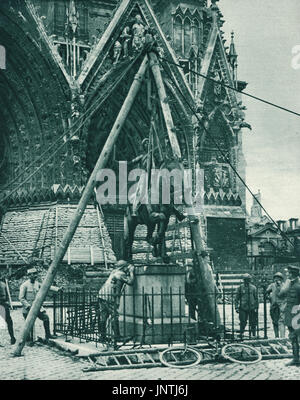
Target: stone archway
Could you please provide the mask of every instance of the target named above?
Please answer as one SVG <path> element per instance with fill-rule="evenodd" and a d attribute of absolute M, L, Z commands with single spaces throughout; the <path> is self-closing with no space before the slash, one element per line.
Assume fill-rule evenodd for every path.
<path fill-rule="evenodd" d="M 20 23 L 20 17 L 16 11 L 6 5 L 0 5 L 0 30 L 1 44 L 5 47 L 7 56 L 6 69 L 0 71 L 0 101 L 2 142 L 4 139 L 5 163 L 2 167 L 2 172 L 6 178 L 0 180 L 0 189 L 8 192 L 12 189 L 20 187 L 22 191 L 39 189 L 49 187 L 58 181 L 59 177 L 58 159 L 60 158 L 60 152 L 48 161 L 44 168 L 33 174 L 45 159 L 42 155 L 63 132 L 64 124 L 69 115 L 70 103 L 70 89 L 59 67 L 55 64 L 47 47 L 40 37 L 37 27 L 27 9 L 25 4 L 18 4 L 24 18 L 24 23 Z M 32 175 L 26 184 L 23 179 L 28 177 Z M 36 165 L 31 165 L 35 159 L 39 159 Z"/>

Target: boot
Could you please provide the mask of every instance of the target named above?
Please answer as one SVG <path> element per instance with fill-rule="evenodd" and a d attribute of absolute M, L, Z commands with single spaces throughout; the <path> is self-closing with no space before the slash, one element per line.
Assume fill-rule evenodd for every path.
<path fill-rule="evenodd" d="M 98 328 L 99 330 L 100 338 L 101 342 L 105 343 L 107 342 L 106 329 L 106 322 L 99 322 Z"/>
<path fill-rule="evenodd" d="M 8 330 L 11 340 L 11 345 L 15 344 L 16 342 L 15 335 L 14 337 L 13 323 L 11 322 L 7 322 L 7 326 Z"/>
<path fill-rule="evenodd" d="M 51 335 L 50 330 L 50 324 L 49 320 L 45 320 L 44 322 L 43 320 L 43 323 L 45 331 L 45 337 L 46 341 L 50 339 L 55 339 L 56 337 L 57 336 Z"/>
<path fill-rule="evenodd" d="M 121 337 L 119 325 L 119 321 L 117 320 L 113 322 L 113 330 L 114 338 L 113 336 L 114 341 L 118 341 L 124 339 Z"/>

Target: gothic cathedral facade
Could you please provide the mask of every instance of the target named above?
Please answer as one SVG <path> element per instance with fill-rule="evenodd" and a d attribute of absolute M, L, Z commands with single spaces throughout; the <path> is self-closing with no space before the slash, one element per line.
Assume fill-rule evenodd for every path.
<path fill-rule="evenodd" d="M 13 266 L 35 257 L 50 262 L 75 209 L 89 175 L 93 168 L 137 71 L 136 55 L 143 51 L 148 41 L 154 38 L 184 164 L 194 170 L 198 167 L 204 172 L 202 197 L 203 207 L 198 212 L 207 249 L 216 270 L 241 270 L 247 268 L 246 249 L 246 227 L 245 163 L 242 147 L 244 128 L 251 128 L 246 121 L 241 95 L 247 84 L 239 80 L 237 72 L 238 59 L 233 36 L 228 48 L 222 30 L 224 22 L 217 0 L 24 0 L 9 0 L 0 5 L 0 45 L 6 49 L 6 68 L 0 71 L 1 106 L 0 111 L 0 195 L 1 207 L 0 264 Z M 63 261 L 69 264 L 79 264 L 109 268 L 122 254 L 124 205 L 105 205 L 99 210 L 92 198 Z M 148 137 L 152 117 L 149 111 L 149 101 L 155 104 L 150 77 L 142 87 L 139 100 L 135 102 L 110 158 L 109 167 L 113 168 L 116 160 L 132 160 L 141 154 L 144 139 Z M 167 247 L 176 261 L 184 263 L 190 250 L 190 235 L 187 223 L 176 224 L 173 220 L 167 239 Z M 169 151 L 166 129 L 157 110 L 157 116 L 159 151 L 166 155 Z M 148 256 L 148 245 L 136 242 L 136 261 L 141 262 Z"/>

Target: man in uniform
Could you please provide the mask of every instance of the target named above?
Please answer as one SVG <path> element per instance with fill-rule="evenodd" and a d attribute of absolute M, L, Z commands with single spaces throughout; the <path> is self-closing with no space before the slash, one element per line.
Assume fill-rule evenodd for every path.
<path fill-rule="evenodd" d="M 289 274 L 289 278 L 282 286 L 279 296 L 282 297 L 286 296 L 287 302 L 285 312 L 285 324 L 288 328 L 289 332 L 289 337 L 291 341 L 293 352 L 293 360 L 286 365 L 291 366 L 300 366 L 299 357 L 300 326 L 298 325 L 299 318 L 297 318 L 297 314 L 299 314 L 300 308 L 300 283 L 299 274 L 300 268 L 296 266 L 289 266 L 288 269 Z"/>
<path fill-rule="evenodd" d="M 284 281 L 284 277 L 282 273 L 278 272 L 273 276 L 274 282 L 269 285 L 266 291 L 267 296 L 269 297 L 271 306 L 270 307 L 270 313 L 273 325 L 275 337 L 285 338 L 285 333 L 284 316 L 286 304 L 286 296 L 279 297 L 280 290 Z"/>
<path fill-rule="evenodd" d="M 245 274 L 243 284 L 238 287 L 235 299 L 235 307 L 236 311 L 239 315 L 240 323 L 240 336 L 242 340 L 242 338 L 249 318 L 250 333 L 254 338 L 256 335 L 256 331 L 258 312 L 258 296 L 257 289 L 251 282 L 252 278 L 250 274 Z"/>
<path fill-rule="evenodd" d="M 120 336 L 118 316 L 118 311 L 120 303 L 120 299 L 125 285 L 132 285 L 134 280 L 134 266 L 123 260 L 119 260 L 116 264 L 108 279 L 100 289 L 98 297 L 99 303 L 99 307 L 98 311 L 99 315 L 99 332 L 103 341 L 106 342 L 106 324 L 109 317 L 112 317 L 112 328 L 115 342 Z"/>
<path fill-rule="evenodd" d="M 185 285 L 185 294 L 189 309 L 189 318 L 193 320 L 197 320 L 196 311 L 198 312 L 198 304 L 199 290 L 197 286 L 197 282 L 195 274 L 192 269 L 191 265 L 187 266 L 190 268 L 187 273 Z"/>
<path fill-rule="evenodd" d="M 22 311 L 24 319 L 26 319 L 29 312 L 32 304 L 37 294 L 40 289 L 41 285 L 37 280 L 38 272 L 36 268 L 32 268 L 27 271 L 29 279 L 22 283 L 21 287 L 20 285 L 19 299 L 23 306 L 23 310 Z M 55 337 L 50 334 L 50 325 L 49 318 L 45 310 L 42 306 L 37 316 L 43 323 L 45 331 L 45 339 L 47 340 Z M 60 291 L 60 288 L 53 286 L 51 286 L 50 290 L 56 292 Z M 29 341 L 33 341 L 32 331 L 29 338 Z"/>
<path fill-rule="evenodd" d="M 0 280 L 0 317 L 2 317 L 5 321 L 7 325 L 8 332 L 10 336 L 11 340 L 11 344 L 15 344 L 16 340 L 14 335 L 13 322 L 10 313 L 10 308 L 8 294 L 7 288 L 2 276 Z"/>

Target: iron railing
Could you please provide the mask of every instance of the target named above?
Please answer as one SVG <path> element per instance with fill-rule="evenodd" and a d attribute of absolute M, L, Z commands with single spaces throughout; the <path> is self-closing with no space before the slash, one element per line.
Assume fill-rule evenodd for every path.
<path fill-rule="evenodd" d="M 215 292 L 210 295 L 214 297 L 215 310 L 219 311 L 220 323 L 216 325 L 216 321 L 207 321 L 201 311 L 203 305 L 199 301 L 199 293 L 185 294 L 180 290 L 176 291 L 171 289 L 167 293 L 161 289 L 148 288 L 141 293 L 124 292 L 120 298 L 110 294 L 104 296 L 99 300 L 98 291 L 77 289 L 62 292 L 56 295 L 53 301 L 53 313 L 54 333 L 60 333 L 66 336 L 66 340 L 77 337 L 81 341 L 89 341 L 99 343 L 129 341 L 136 345 L 183 342 L 187 339 L 187 333 L 190 341 L 196 341 L 203 335 L 211 337 L 217 335 L 232 340 L 240 340 L 240 322 L 235 303 L 236 290 L 227 290 L 222 293 Z M 253 339 L 253 336 L 266 339 L 272 331 L 272 327 L 264 288 L 259 288 L 259 307 L 255 319 L 255 328 L 251 329 L 248 322 L 242 339 Z"/>

